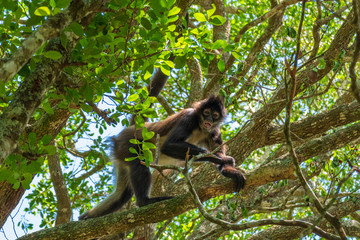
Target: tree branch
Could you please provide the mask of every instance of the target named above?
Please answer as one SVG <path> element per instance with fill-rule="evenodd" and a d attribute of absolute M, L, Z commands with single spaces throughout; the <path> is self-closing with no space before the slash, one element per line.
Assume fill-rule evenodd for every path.
<path fill-rule="evenodd" d="M 47 157 L 48 159 L 49 169 L 51 180 L 53 184 L 55 190 L 57 202 L 57 212 L 56 216 L 55 225 L 56 226 L 69 222 L 72 216 L 72 211 L 69 194 L 65 183 L 61 168 L 60 163 L 59 153 L 57 151 L 56 153 Z M 56 143 L 55 146 L 56 148 Z"/>
<path fill-rule="evenodd" d="M 290 133 L 293 140 L 302 142 L 308 139 L 316 136 L 322 134 L 331 129 L 349 124 L 356 121 L 360 119 L 360 105 L 355 100 L 354 102 L 337 107 L 330 110 L 304 119 L 296 122 L 292 122 L 290 129 Z M 286 142 L 283 133 L 283 126 L 279 127 L 273 127 L 268 130 L 267 137 L 264 143 L 265 146 L 270 145 Z"/>

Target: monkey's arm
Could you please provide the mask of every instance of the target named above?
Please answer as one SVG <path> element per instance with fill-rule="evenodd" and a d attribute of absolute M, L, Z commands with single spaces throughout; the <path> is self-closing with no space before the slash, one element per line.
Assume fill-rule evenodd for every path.
<path fill-rule="evenodd" d="M 210 152 L 187 142 L 186 141 L 196 128 L 197 119 L 192 119 L 191 115 L 180 121 L 177 125 L 171 132 L 163 144 L 161 148 L 162 153 L 174 158 L 184 161 L 188 154 L 190 158 L 196 155 Z M 212 162 L 216 164 L 224 164 L 224 160 L 219 157 L 214 155 L 209 155 L 204 157 L 197 160 L 198 161 L 207 161 Z"/>
<path fill-rule="evenodd" d="M 208 151 L 186 142 L 186 138 L 181 138 L 177 137 L 176 139 L 172 139 L 166 140 L 161 148 L 162 153 L 179 160 L 184 161 L 188 155 L 190 158 L 199 154 L 206 153 L 208 153 Z M 223 159 L 215 155 L 209 154 L 209 155 L 196 160 L 197 161 L 205 161 L 214 162 L 212 163 L 223 165 L 224 163 Z"/>
<path fill-rule="evenodd" d="M 242 189 L 245 185 L 246 179 L 242 172 L 235 168 L 235 161 L 233 157 L 226 155 L 226 147 L 227 146 L 223 145 L 222 146 L 223 142 L 221 135 L 220 129 L 217 129 L 213 134 L 212 142 L 209 142 L 209 145 L 210 149 L 218 147 L 218 146 L 222 145 L 218 151 L 215 154 L 223 160 L 224 164 L 217 164 L 216 166 L 222 175 L 224 176 L 232 179 L 234 183 L 234 188 L 236 193 L 237 192 Z"/>

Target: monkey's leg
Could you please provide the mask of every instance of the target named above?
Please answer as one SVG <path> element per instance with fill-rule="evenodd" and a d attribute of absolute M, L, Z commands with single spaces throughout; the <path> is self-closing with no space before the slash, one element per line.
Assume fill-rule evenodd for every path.
<path fill-rule="evenodd" d="M 148 168 L 140 163 L 140 161 L 135 160 L 132 164 L 130 169 L 130 181 L 136 197 L 136 202 L 139 207 L 143 206 L 160 201 L 165 200 L 172 198 L 173 197 L 161 197 L 149 198 L 149 194 L 151 186 L 151 174 L 149 168 Z"/>
<path fill-rule="evenodd" d="M 104 200 L 97 205 L 97 206 L 86 212 L 79 217 L 79 220 L 85 220 L 91 218 L 102 216 L 116 211 L 119 209 L 130 200 L 133 194 L 133 193 L 130 187 L 128 187 L 122 192 L 116 191 L 114 192 Z"/>
<path fill-rule="evenodd" d="M 101 202 L 97 206 L 86 212 L 79 217 L 79 220 L 85 220 L 91 218 L 102 216 L 114 212 L 118 210 L 130 200 L 133 195 L 133 192 L 131 188 L 128 175 L 129 175 L 127 169 L 115 164 L 117 171 L 116 186 L 114 192 Z"/>

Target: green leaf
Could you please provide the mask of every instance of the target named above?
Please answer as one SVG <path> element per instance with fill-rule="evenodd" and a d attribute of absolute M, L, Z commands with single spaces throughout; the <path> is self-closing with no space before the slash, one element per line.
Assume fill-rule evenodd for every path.
<path fill-rule="evenodd" d="M 49 8 L 45 6 L 44 6 L 37 8 L 34 13 L 35 15 L 40 16 L 47 16 L 51 14 L 51 12 Z"/>
<path fill-rule="evenodd" d="M 130 101 L 134 102 L 135 101 L 138 99 L 139 99 L 139 95 L 135 93 L 135 94 L 130 95 L 127 100 Z"/>
<path fill-rule="evenodd" d="M 82 26 L 78 23 L 76 22 L 74 22 L 69 26 L 72 31 L 78 36 L 80 37 L 84 35 L 84 31 Z"/>
<path fill-rule="evenodd" d="M 24 173 L 23 175 L 24 179 L 21 183 L 21 185 L 22 185 L 24 189 L 29 189 L 33 178 L 32 174 L 28 173 Z"/>
<path fill-rule="evenodd" d="M 286 30 L 287 31 L 287 35 L 291 38 L 295 39 L 297 35 L 297 33 L 295 29 L 291 27 L 287 27 Z"/>
<path fill-rule="evenodd" d="M 146 150 L 144 151 L 145 163 L 148 168 L 149 166 L 149 165 L 152 161 L 153 163 L 153 156 L 151 151 L 150 150 Z"/>
<path fill-rule="evenodd" d="M 56 4 L 55 0 L 50 0 L 49 3 L 49 5 L 53 8 L 57 7 L 56 6 Z"/>
<path fill-rule="evenodd" d="M 215 4 L 211 4 L 213 8 L 208 10 L 207 9 L 207 13 L 208 17 L 211 17 L 214 13 L 216 11 L 216 7 Z"/>
<path fill-rule="evenodd" d="M 130 147 L 129 150 L 129 152 L 136 154 L 138 154 L 138 153 L 136 149 L 132 147 Z"/>
<path fill-rule="evenodd" d="M 142 106 L 142 110 L 149 108 L 151 104 L 151 100 L 148 98 L 141 104 Z"/>
<path fill-rule="evenodd" d="M 128 158 L 125 158 L 125 161 L 132 161 L 138 158 L 139 157 L 132 157 Z"/>
<path fill-rule="evenodd" d="M 20 182 L 15 182 L 13 186 L 13 190 L 14 188 L 15 190 L 19 188 L 20 186 Z"/>
<path fill-rule="evenodd" d="M 151 23 L 147 18 L 143 17 L 142 19 L 141 17 L 141 25 L 145 27 L 147 30 L 151 30 L 152 29 L 152 25 Z"/>
<path fill-rule="evenodd" d="M 171 32 L 175 31 L 176 29 L 176 25 L 173 24 L 173 25 L 168 26 L 168 30 Z"/>
<path fill-rule="evenodd" d="M 61 45 L 65 48 L 66 48 L 68 41 L 68 39 L 64 31 L 60 34 L 60 39 Z"/>
<path fill-rule="evenodd" d="M 175 68 L 179 69 L 184 67 L 186 63 L 186 56 L 184 55 L 182 56 L 176 56 L 174 60 L 175 66 Z"/>
<path fill-rule="evenodd" d="M 168 16 L 172 16 L 178 14 L 181 10 L 182 9 L 176 6 L 175 6 L 169 11 Z"/>
<path fill-rule="evenodd" d="M 223 17 L 219 15 L 215 15 L 210 18 L 210 23 L 212 23 L 214 25 L 218 26 L 222 25 L 226 22 L 226 18 Z"/>
<path fill-rule="evenodd" d="M 217 62 L 218 69 L 221 71 L 219 72 L 224 72 L 225 70 L 225 65 L 222 59 L 219 59 L 218 64 Z"/>
<path fill-rule="evenodd" d="M 164 63 L 171 68 L 175 68 L 175 66 L 173 62 L 169 60 L 165 60 Z"/>
<path fill-rule="evenodd" d="M 24 168 L 26 172 L 28 172 L 32 174 L 35 174 L 41 171 L 41 166 L 42 164 L 38 161 L 31 161 L 29 165 L 25 166 L 25 168 Z"/>
<path fill-rule="evenodd" d="M 142 77 L 146 80 L 148 79 L 153 75 L 147 71 L 146 71 L 144 76 Z"/>
<path fill-rule="evenodd" d="M 51 141 L 53 138 L 53 136 L 49 134 L 47 134 L 43 136 L 41 140 L 44 145 L 48 145 Z"/>
<path fill-rule="evenodd" d="M 56 0 L 56 7 L 59 8 L 65 8 L 70 4 L 71 0 Z"/>
<path fill-rule="evenodd" d="M 61 58 L 62 56 L 62 54 L 60 52 L 51 50 L 50 51 L 44 52 L 43 55 L 48 58 L 55 60 L 57 60 Z"/>
<path fill-rule="evenodd" d="M 194 16 L 196 20 L 200 22 L 204 22 L 207 21 L 207 20 L 204 14 L 202 13 L 194 13 Z"/>
<path fill-rule="evenodd" d="M 154 132 L 150 131 L 150 132 L 144 127 L 142 130 L 142 136 L 144 141 L 152 139 L 155 134 Z"/>
<path fill-rule="evenodd" d="M 318 69 L 321 69 L 319 70 L 324 69 L 325 69 L 326 65 L 326 63 L 324 59 L 325 58 L 320 58 L 319 61 Z"/>
<path fill-rule="evenodd" d="M 241 56 L 237 51 L 236 53 L 235 51 L 231 53 L 235 58 L 239 60 L 240 58 L 241 60 Z"/>
<path fill-rule="evenodd" d="M 46 152 L 46 154 L 51 155 L 55 154 L 57 150 L 57 148 L 53 145 L 46 145 L 48 146 L 43 146 L 43 147 Z"/>
<path fill-rule="evenodd" d="M 90 106 L 86 104 L 82 104 L 84 103 L 80 104 L 81 108 L 86 112 L 88 113 L 92 112 L 92 110 L 91 106 Z"/>
<path fill-rule="evenodd" d="M 158 12 L 158 13 L 163 11 L 167 9 L 165 8 L 169 9 L 169 7 L 168 5 L 172 6 L 171 2 L 164 0 L 150 0 L 150 5 L 152 9 L 156 12 Z"/>
<path fill-rule="evenodd" d="M 130 139 L 129 142 L 133 144 L 138 144 L 141 142 L 137 139 Z"/>
<path fill-rule="evenodd" d="M 28 135 L 28 143 L 31 147 L 35 147 L 36 143 L 36 133 L 32 132 Z"/>
<path fill-rule="evenodd" d="M 224 48 L 228 45 L 227 44 L 226 40 L 223 40 L 219 39 L 213 44 L 212 49 L 215 49 Z"/>
<path fill-rule="evenodd" d="M 144 142 L 142 146 L 142 149 L 145 150 L 155 149 L 156 147 L 153 143 L 149 142 Z"/>
<path fill-rule="evenodd" d="M 135 124 L 137 128 L 142 128 L 144 126 L 145 122 L 142 116 L 141 115 L 137 115 L 135 118 Z"/>
<path fill-rule="evenodd" d="M 339 61 L 335 61 L 334 64 L 334 66 L 332 70 L 334 71 L 338 70 L 341 66 L 341 63 Z"/>
<path fill-rule="evenodd" d="M 170 67 L 166 65 L 162 65 L 161 64 L 160 69 L 166 76 L 170 76 Z"/>
<path fill-rule="evenodd" d="M 92 102 L 90 101 L 92 101 L 94 96 L 94 92 L 90 85 L 88 84 L 87 83 L 84 89 L 83 88 L 83 93 L 85 97 L 86 101 Z"/>
<path fill-rule="evenodd" d="M 248 217 L 248 209 L 246 207 L 242 207 L 241 210 L 244 217 Z"/>
<path fill-rule="evenodd" d="M 49 102 L 46 102 L 42 104 L 42 106 L 46 113 L 50 114 L 51 115 L 55 114 L 54 113 L 54 111 Z"/>

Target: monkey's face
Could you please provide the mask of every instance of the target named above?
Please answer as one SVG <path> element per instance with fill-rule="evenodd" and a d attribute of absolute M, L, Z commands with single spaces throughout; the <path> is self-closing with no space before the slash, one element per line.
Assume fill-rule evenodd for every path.
<path fill-rule="evenodd" d="M 217 127 L 221 121 L 221 117 L 220 112 L 210 108 L 205 108 L 201 113 L 202 121 L 200 122 L 201 126 L 201 128 L 206 130 L 209 131 L 215 127 Z"/>

